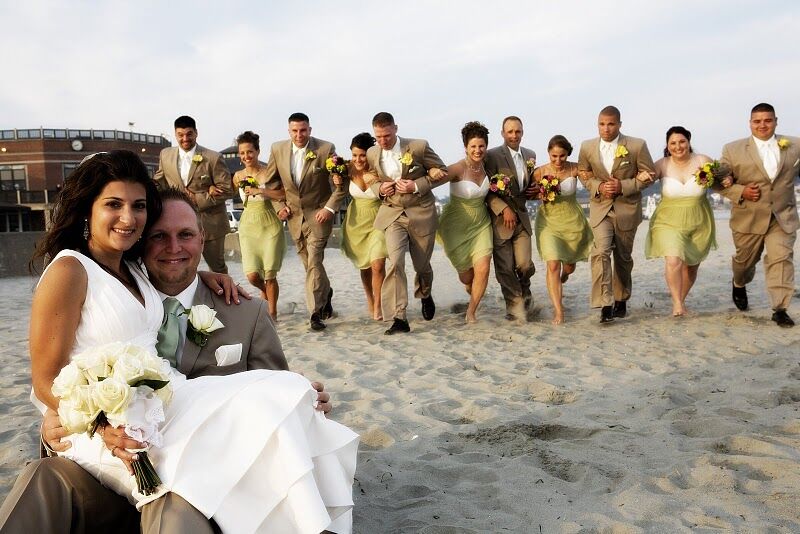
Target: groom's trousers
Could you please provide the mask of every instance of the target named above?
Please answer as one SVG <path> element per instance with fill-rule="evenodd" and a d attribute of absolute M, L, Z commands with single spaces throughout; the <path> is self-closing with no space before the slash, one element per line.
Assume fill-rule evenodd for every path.
<path fill-rule="evenodd" d="M 179 496 L 170 493 L 143 507 L 141 516 L 125 498 L 103 486 L 92 476 L 74 462 L 64 458 L 55 457 L 40 459 L 30 463 L 23 469 L 8 496 L 0 508 L 0 534 L 91 534 L 105 532 L 121 534 L 212 534 L 216 532 L 214 525 L 197 510 Z"/>
<path fill-rule="evenodd" d="M 408 216 L 404 212 L 386 228 L 385 235 L 389 260 L 389 265 L 383 285 L 381 298 L 382 302 L 383 316 L 387 321 L 391 318 L 406 320 L 406 310 L 408 303 L 408 296 L 407 277 L 405 269 L 405 253 L 409 252 L 415 271 L 415 298 L 426 298 L 431 295 L 433 272 L 430 262 L 435 242 L 435 232 L 425 236 L 416 235 L 411 229 Z"/>

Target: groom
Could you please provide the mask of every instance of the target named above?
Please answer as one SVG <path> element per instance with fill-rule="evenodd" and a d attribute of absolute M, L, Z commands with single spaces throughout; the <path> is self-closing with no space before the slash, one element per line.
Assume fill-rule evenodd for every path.
<path fill-rule="evenodd" d="M 430 264 L 438 221 L 432 188 L 438 185 L 436 181 L 446 177 L 446 166 L 425 140 L 401 138 L 397 136 L 397 126 L 392 115 L 387 112 L 380 112 L 374 116 L 372 124 L 377 144 L 367 151 L 368 166 L 377 172 L 380 182 L 375 185 L 382 201 L 374 222 L 375 229 L 384 230 L 390 263 L 382 289 L 383 317 L 393 317 L 393 325 L 383 333 L 387 335 L 411 332 L 406 313 L 408 298 L 407 279 L 405 269 L 405 253 L 409 251 L 415 271 L 415 297 L 422 300 L 422 315 L 425 320 L 431 320 L 435 313 L 435 303 L 431 295 L 433 272 Z"/>
<path fill-rule="evenodd" d="M 169 189 L 162 192 L 163 212 L 148 234 L 143 259 L 152 283 L 162 295 L 175 297 L 187 308 L 194 304 L 204 304 L 214 309 L 225 327 L 212 333 L 203 349 L 184 339 L 178 344 L 177 356 L 178 368 L 190 378 L 208 375 L 225 375 L 252 369 L 288 369 L 287 363 L 265 301 L 258 299 L 244 300 L 237 306 L 226 306 L 223 297 L 212 294 L 197 278 L 197 269 L 203 249 L 203 237 L 200 216 L 190 198 L 180 190 Z M 213 532 L 212 523 L 179 496 L 171 493 L 143 507 L 141 517 L 125 498 L 102 486 L 99 482 L 71 460 L 56 457 L 37 460 L 25 467 L 0 510 L 0 531 L 51 533 L 131 532 L 148 534 L 171 533 L 204 534 Z M 130 460 L 132 456 L 123 448 L 139 448 L 138 444 L 108 426 L 103 434 L 106 444 L 119 459 Z M 43 436 L 52 450 L 63 451 L 67 447 L 59 441 L 66 435 L 54 412 L 48 411 L 43 426 Z M 238 361 L 219 366 L 215 354 L 219 347 L 232 347 L 241 343 Z M 313 385 L 320 392 L 318 410 L 330 411 L 329 396 L 318 382 Z M 232 348 L 226 351 L 236 360 L 236 350 Z"/>
<path fill-rule="evenodd" d="M 732 203 L 730 222 L 736 252 L 732 260 L 733 275 L 732 288 L 733 301 L 739 310 L 748 309 L 746 285 L 753 280 L 756 265 L 765 249 L 764 266 L 767 288 L 773 311 L 772 320 L 780 327 L 793 327 L 794 323 L 787 311 L 794 292 L 794 276 L 793 251 L 799 224 L 794 189 L 794 183 L 800 169 L 800 138 L 776 135 L 777 119 L 773 105 L 761 102 L 751 109 L 750 122 L 751 136 L 728 144 L 723 147 L 721 163 L 730 168 L 735 184 L 721 191 Z"/>
<path fill-rule="evenodd" d="M 590 215 L 589 220 L 594 236 L 594 243 L 591 255 L 592 287 L 591 292 L 591 307 L 601 307 L 601 323 L 607 323 L 627 315 L 627 301 L 631 296 L 633 259 L 631 255 L 638 226 L 642 220 L 641 192 L 651 181 L 654 174 L 654 165 L 645 141 L 621 134 L 621 113 L 615 106 L 607 106 L 600 111 L 597 124 L 600 137 L 582 142 L 579 156 L 578 169 L 580 179 L 590 193 Z"/>

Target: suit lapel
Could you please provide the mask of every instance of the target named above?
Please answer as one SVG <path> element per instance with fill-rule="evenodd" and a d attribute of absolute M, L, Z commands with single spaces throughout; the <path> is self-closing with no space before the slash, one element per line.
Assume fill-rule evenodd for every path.
<path fill-rule="evenodd" d="M 311 137 L 309 140 L 307 147 L 301 175 L 300 186 L 301 188 L 306 180 L 306 176 L 309 170 L 314 164 L 316 158 L 312 159 L 308 158 L 309 154 L 313 154 L 316 156 L 316 151 L 318 147 L 317 143 L 315 138 Z"/>
<path fill-rule="evenodd" d="M 625 162 L 630 156 L 630 152 L 624 157 L 616 157 L 616 153 L 613 161 L 611 175 L 613 175 L 616 170 L 618 170 L 624 160 Z M 627 149 L 627 138 L 623 134 L 619 134 L 618 145 L 617 151 L 621 145 Z M 599 151 L 599 142 L 598 144 L 598 153 Z"/>
<path fill-rule="evenodd" d="M 406 153 L 406 151 L 410 153 L 409 146 L 409 142 L 401 137 L 398 138 L 400 145 L 400 154 L 401 160 Z M 405 179 L 407 175 L 409 166 L 401 163 L 401 179 Z"/>
<path fill-rule="evenodd" d="M 293 144 L 289 139 L 284 145 L 281 150 L 282 154 L 281 161 L 275 162 L 279 168 L 279 173 L 281 177 L 288 177 L 288 180 L 284 181 L 283 180 L 284 188 L 289 189 L 297 190 L 292 177 L 293 155 Z"/>
<path fill-rule="evenodd" d="M 763 162 L 758 152 L 758 148 L 756 147 L 752 137 L 750 137 L 747 142 L 745 146 L 745 150 L 748 154 L 754 164 L 759 170 L 765 180 L 769 181 L 769 178 L 763 164 Z M 780 167 L 780 161 L 779 164 Z"/>
<path fill-rule="evenodd" d="M 781 149 L 779 145 L 779 157 L 777 173 L 776 174 L 776 178 L 782 174 L 785 161 L 786 163 L 788 149 Z M 776 140 L 780 140 L 782 136 L 776 136 Z"/>
<path fill-rule="evenodd" d="M 189 170 L 188 177 L 187 185 L 192 182 L 194 178 L 194 174 L 197 168 L 197 163 L 195 160 L 196 157 L 199 156 L 203 159 L 203 148 L 198 145 L 196 145 L 195 155 L 192 159 Z"/>
<path fill-rule="evenodd" d="M 600 138 L 598 137 L 592 141 L 592 144 L 589 151 L 590 164 L 592 171 L 596 176 L 598 178 L 605 181 L 610 177 L 605 167 L 600 150 Z"/>
<path fill-rule="evenodd" d="M 199 355 L 201 348 L 187 338 L 184 341 L 184 346 L 179 367 L 179 371 L 188 376 L 194 367 Z M 197 289 L 193 300 L 192 305 L 204 304 L 214 309 L 214 302 L 208 289 L 202 281 L 198 281 Z"/>

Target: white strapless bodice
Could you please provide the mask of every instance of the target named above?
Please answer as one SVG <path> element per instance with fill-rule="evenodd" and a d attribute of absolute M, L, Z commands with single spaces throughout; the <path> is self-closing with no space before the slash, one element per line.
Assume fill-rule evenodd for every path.
<path fill-rule="evenodd" d="M 662 195 L 665 197 L 676 198 L 699 197 L 706 195 L 705 189 L 697 184 L 692 174 L 691 176 L 685 178 L 685 182 L 673 177 L 667 176 L 662 177 Z"/>
<path fill-rule="evenodd" d="M 481 198 L 485 197 L 489 189 L 489 180 L 486 176 L 480 186 L 469 180 L 453 181 L 450 182 L 450 195 L 467 199 Z"/>
<path fill-rule="evenodd" d="M 577 177 L 571 176 L 573 177 L 567 177 L 562 179 L 560 183 L 561 187 L 561 196 L 571 196 L 575 195 L 577 187 Z"/>
<path fill-rule="evenodd" d="M 352 198 L 367 199 L 377 199 L 378 197 L 369 186 L 365 191 L 362 191 L 358 185 L 351 181 L 349 184 L 349 193 Z"/>

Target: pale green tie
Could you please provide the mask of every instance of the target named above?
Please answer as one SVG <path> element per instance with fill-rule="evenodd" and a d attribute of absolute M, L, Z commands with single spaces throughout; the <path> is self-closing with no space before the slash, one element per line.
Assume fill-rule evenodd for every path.
<path fill-rule="evenodd" d="M 164 318 L 160 329 L 158 333 L 156 348 L 159 356 L 169 361 L 172 366 L 177 368 L 176 352 L 180 338 L 180 325 L 179 316 L 185 309 L 178 300 L 172 297 L 168 297 L 163 301 L 164 311 Z"/>

